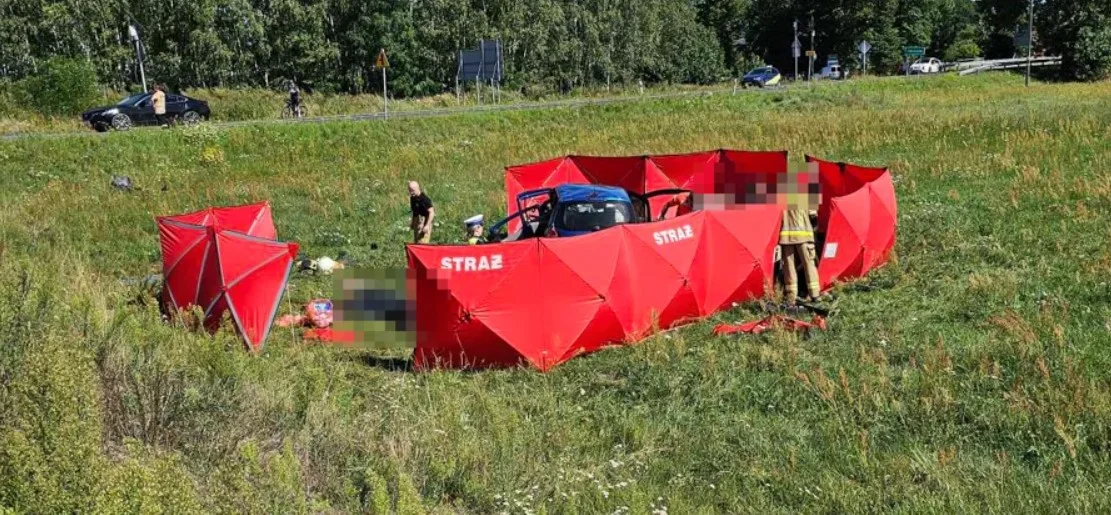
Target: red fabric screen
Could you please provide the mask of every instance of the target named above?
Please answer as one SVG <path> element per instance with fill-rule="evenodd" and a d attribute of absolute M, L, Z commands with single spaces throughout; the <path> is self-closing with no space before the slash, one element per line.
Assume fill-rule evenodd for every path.
<path fill-rule="evenodd" d="M 161 240 L 164 279 L 163 300 L 172 312 L 199 306 L 204 314 L 204 326 L 211 331 L 216 330 L 224 314 L 229 313 L 250 350 L 260 350 L 267 337 L 298 249 L 298 244 L 274 241 L 275 230 L 267 203 L 253 205 L 210 209 L 157 219 Z"/>
<path fill-rule="evenodd" d="M 612 344 L 637 341 L 657 328 L 663 329 L 712 314 L 737 302 L 764 296 L 772 280 L 772 258 L 781 219 L 779 207 L 763 206 L 741 211 L 699 212 L 660 222 L 624 225 L 572 239 L 543 238 L 509 243 L 474 246 L 410 245 L 407 253 L 415 285 L 418 338 L 414 358 L 417 368 L 507 366 L 526 364 L 544 371 L 573 357 Z"/>

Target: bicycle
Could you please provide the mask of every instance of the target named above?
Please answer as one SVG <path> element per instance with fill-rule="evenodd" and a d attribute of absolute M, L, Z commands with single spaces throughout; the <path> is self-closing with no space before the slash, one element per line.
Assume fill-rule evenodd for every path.
<path fill-rule="evenodd" d="M 282 110 L 280 116 L 282 119 L 293 118 L 304 118 L 307 112 L 305 107 L 302 103 L 295 106 L 289 99 L 286 99 L 284 108 Z"/>

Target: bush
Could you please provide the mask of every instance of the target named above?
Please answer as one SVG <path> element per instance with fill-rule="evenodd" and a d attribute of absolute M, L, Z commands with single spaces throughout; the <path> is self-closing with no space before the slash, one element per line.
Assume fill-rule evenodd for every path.
<path fill-rule="evenodd" d="M 943 58 L 947 61 L 954 61 L 978 57 L 983 53 L 980 47 L 974 40 L 957 40 L 945 50 Z"/>
<path fill-rule="evenodd" d="M 21 89 L 30 108 L 49 116 L 60 116 L 75 115 L 90 107 L 99 100 L 100 96 L 97 85 L 96 71 L 88 61 L 59 58 L 53 58 L 46 62 L 39 74 L 23 80 Z"/>
<path fill-rule="evenodd" d="M 1068 78 L 1085 81 L 1095 81 L 1111 77 L 1111 31 L 1111 26 L 1105 23 L 1096 23 L 1083 26 L 1078 30 L 1076 38 L 1064 45 L 1062 53 L 1062 70 Z"/>

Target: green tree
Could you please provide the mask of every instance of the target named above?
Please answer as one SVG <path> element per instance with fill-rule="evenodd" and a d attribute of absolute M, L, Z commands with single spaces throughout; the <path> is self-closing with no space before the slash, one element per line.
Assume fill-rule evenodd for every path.
<path fill-rule="evenodd" d="M 63 58 L 58 57 L 47 60 L 40 73 L 23 80 L 22 89 L 28 103 L 36 110 L 44 114 L 54 116 L 75 115 L 87 108 L 99 98 L 100 94 L 97 88 L 97 74 L 89 61 Z"/>

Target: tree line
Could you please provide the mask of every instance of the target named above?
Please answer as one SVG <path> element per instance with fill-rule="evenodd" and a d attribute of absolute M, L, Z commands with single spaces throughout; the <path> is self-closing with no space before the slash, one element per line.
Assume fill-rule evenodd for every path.
<path fill-rule="evenodd" d="M 47 60 L 57 57 L 86 60 L 102 85 L 119 88 L 132 87 L 140 81 L 128 25 L 138 25 L 144 46 L 147 77 L 174 87 L 278 87 L 291 78 L 309 88 L 326 92 L 362 92 L 380 89 L 380 79 L 372 65 L 380 47 L 389 52 L 391 92 L 398 96 L 437 94 L 454 88 L 458 51 L 475 47 L 481 37 L 503 40 L 507 87 L 551 91 L 616 83 L 708 83 L 735 76 L 753 65 L 768 63 L 792 72 L 791 44 L 796 20 L 804 50 L 810 47 L 811 31 L 820 63 L 830 54 L 837 54 L 848 67 L 859 70 L 858 42 L 870 41 L 869 70 L 887 74 L 899 69 L 904 45 L 926 46 L 928 55 L 949 59 L 1024 55 L 1012 40 L 1017 28 L 1026 24 L 1027 2 L 1019 0 L 0 0 L 0 77 L 15 81 L 37 74 Z M 1111 0 L 1035 0 L 1036 50 L 1065 56 L 1065 77 L 1090 80 L 1106 77 L 1111 67 Z"/>

